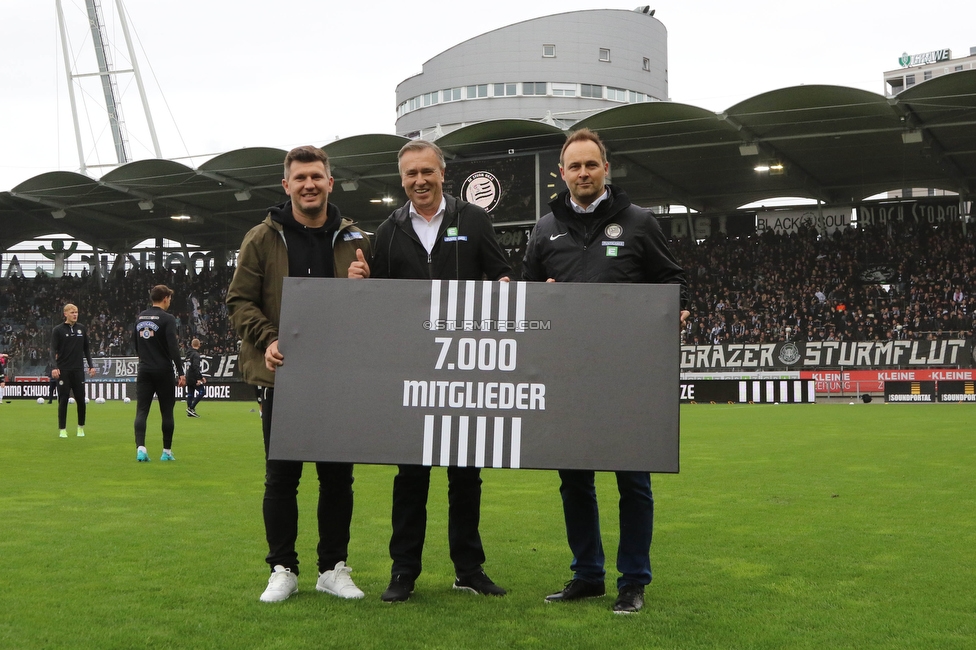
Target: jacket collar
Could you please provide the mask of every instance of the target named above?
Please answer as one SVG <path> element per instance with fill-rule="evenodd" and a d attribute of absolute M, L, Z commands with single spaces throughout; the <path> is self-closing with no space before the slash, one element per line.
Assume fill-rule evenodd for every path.
<path fill-rule="evenodd" d="M 565 190 L 560 193 L 548 204 L 555 217 L 562 219 L 602 219 L 616 215 L 631 205 L 630 199 L 624 191 L 608 183 L 606 187 L 609 191 L 609 196 L 599 204 L 594 212 L 584 214 L 575 212 L 570 204 L 569 191 Z"/>

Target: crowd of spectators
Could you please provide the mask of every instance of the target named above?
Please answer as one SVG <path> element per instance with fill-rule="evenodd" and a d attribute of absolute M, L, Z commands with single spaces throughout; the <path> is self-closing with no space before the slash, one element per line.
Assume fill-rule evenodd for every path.
<path fill-rule="evenodd" d="M 136 315 L 150 305 L 149 290 L 157 284 L 165 284 L 175 291 L 170 311 L 178 320 L 180 345 L 187 350 L 191 339 L 200 338 L 208 355 L 237 351 L 237 339 L 228 320 L 224 297 L 233 272 L 230 267 L 218 267 L 191 274 L 183 270 L 153 271 L 130 269 L 124 274 L 100 278 L 85 271 L 78 275 L 65 275 L 60 278 L 41 276 L 26 278 L 16 276 L 0 281 L 0 350 L 8 353 L 16 367 L 47 366 L 50 362 L 50 338 L 53 327 L 63 321 L 62 309 L 65 304 L 72 303 L 79 307 L 79 322 L 86 326 L 93 357 L 134 356 L 133 330 Z"/>
<path fill-rule="evenodd" d="M 969 338 L 976 327 L 976 237 L 957 223 L 935 228 L 898 224 L 885 228 L 846 229 L 827 235 L 808 228 L 792 234 L 771 233 L 737 238 L 715 236 L 700 242 L 679 238 L 671 242 L 675 255 L 688 273 L 693 312 L 681 336 L 684 344 L 760 343 L 765 342 Z M 80 307 L 80 321 L 87 326 L 94 356 L 133 356 L 132 330 L 135 316 L 147 306 L 150 287 L 164 283 L 176 291 L 170 310 L 178 320 L 181 345 L 186 347 L 192 338 L 199 338 L 207 355 L 237 351 L 237 338 L 229 323 L 224 298 L 234 268 L 218 267 L 191 274 L 183 270 L 158 271 L 128 270 L 125 275 L 100 278 L 86 274 L 56 278 L 46 276 L 0 280 L 0 352 L 7 352 L 16 365 L 46 365 L 50 358 L 50 330 L 62 320 L 61 307 L 70 301 Z"/>
<path fill-rule="evenodd" d="M 717 236 L 698 243 L 684 239 L 671 242 L 677 257 L 688 273 L 692 299 L 692 315 L 682 335 L 685 344 L 757 343 L 786 341 L 817 341 L 969 338 L 976 327 L 976 239 L 957 222 L 936 229 L 899 224 L 883 227 L 839 230 L 829 236 L 807 228 L 792 234 L 772 233 L 733 239 Z"/>

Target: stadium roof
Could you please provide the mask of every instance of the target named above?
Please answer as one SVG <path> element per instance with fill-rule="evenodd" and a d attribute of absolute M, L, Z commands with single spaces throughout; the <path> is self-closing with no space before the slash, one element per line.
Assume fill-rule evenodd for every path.
<path fill-rule="evenodd" d="M 971 197 L 976 189 L 976 71 L 962 71 L 923 82 L 892 98 L 857 89 L 834 86 L 801 86 L 771 91 L 743 101 L 718 114 L 694 106 L 669 102 L 630 103 L 595 114 L 576 124 L 597 130 L 609 148 L 612 175 L 637 204 L 649 205 L 681 204 L 706 213 L 724 212 L 766 198 L 795 197 L 818 199 L 833 205 L 850 204 L 884 191 L 913 187 L 945 189 Z M 145 160 L 125 164 L 96 180 L 70 171 L 41 174 L 0 195 L 0 251 L 24 240 L 62 232 L 106 251 L 123 252 L 145 239 L 160 237 L 209 249 L 236 249 L 246 231 L 264 216 L 266 207 L 282 201 L 281 166 L 286 151 L 272 148 L 248 148 L 225 153 L 194 169 L 170 160 Z M 396 167 L 396 152 L 406 139 L 398 136 L 370 134 L 338 140 L 323 146 L 331 157 L 335 184 L 332 201 L 367 228 L 373 228 L 403 199 Z M 475 159 L 560 149 L 566 133 L 544 123 L 521 120 L 500 120 L 471 124 L 437 139 L 449 159 Z M 759 164 L 784 166 L 779 174 L 754 171 Z M 177 213 L 191 217 L 183 222 L 170 219 Z"/>

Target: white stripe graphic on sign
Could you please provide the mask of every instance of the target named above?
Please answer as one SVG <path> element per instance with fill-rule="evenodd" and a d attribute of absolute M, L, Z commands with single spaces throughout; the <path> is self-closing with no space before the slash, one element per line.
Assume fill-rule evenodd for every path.
<path fill-rule="evenodd" d="M 457 467 L 467 467 L 468 442 L 468 438 L 469 416 L 459 416 L 458 441 L 458 458 Z"/>
<path fill-rule="evenodd" d="M 447 330 L 452 331 L 456 330 L 457 313 L 458 281 L 448 281 L 448 298 L 446 319 L 447 323 Z"/>
<path fill-rule="evenodd" d="M 793 382 L 793 402 L 799 403 L 803 401 L 802 383 L 799 379 Z"/>
<path fill-rule="evenodd" d="M 747 391 L 748 383 L 745 381 L 739 381 L 739 403 L 748 403 L 748 389 Z"/>
<path fill-rule="evenodd" d="M 475 291 L 476 281 L 465 281 L 464 312 L 464 320 L 463 329 L 466 331 L 472 331 L 473 329 L 475 298 Z"/>
<path fill-rule="evenodd" d="M 484 467 L 485 457 L 486 429 L 487 416 L 478 416 L 476 424 L 475 466 L 480 467 Z"/>
<path fill-rule="evenodd" d="M 511 453 L 511 462 L 510 467 L 514 469 L 520 468 L 520 454 L 521 432 L 521 418 L 515 416 L 512 420 Z"/>
<path fill-rule="evenodd" d="M 815 382 L 811 380 L 807 381 L 808 399 L 809 403 L 815 403 L 816 401 Z"/>
<path fill-rule="evenodd" d="M 779 401 L 785 403 L 789 403 L 789 396 L 788 381 L 780 381 L 780 392 Z"/>
<path fill-rule="evenodd" d="M 433 466 L 433 445 L 434 419 L 434 415 L 426 415 L 424 421 L 424 436 L 423 441 L 422 464 L 426 466 Z"/>
<path fill-rule="evenodd" d="M 775 402 L 775 382 L 771 381 L 765 382 L 766 388 L 766 402 Z"/>
<path fill-rule="evenodd" d="M 493 455 L 492 466 L 498 468 L 503 467 L 503 457 L 504 425 L 504 417 L 494 417 L 494 434 Z"/>
<path fill-rule="evenodd" d="M 516 282 L 516 302 L 515 319 L 516 323 L 515 332 L 524 332 L 525 312 L 526 286 L 526 282 Z"/>
<path fill-rule="evenodd" d="M 484 323 L 491 320 L 492 314 L 492 301 L 493 291 L 492 287 L 493 283 L 489 281 L 484 281 L 482 284 L 482 301 L 481 322 Z"/>
<path fill-rule="evenodd" d="M 432 329 L 436 329 L 436 323 L 439 319 L 440 314 L 441 284 L 441 280 L 432 280 L 431 289 L 430 313 L 429 318 Z"/>
<path fill-rule="evenodd" d="M 509 283 L 505 282 L 501 282 L 499 285 L 499 303 L 498 326 L 498 331 L 503 332 L 507 331 L 506 321 L 508 320 L 509 302 Z"/>
<path fill-rule="evenodd" d="M 752 402 L 757 403 L 762 403 L 761 394 L 761 382 L 757 381 L 751 381 L 752 387 Z"/>
<path fill-rule="evenodd" d="M 441 421 L 440 461 L 440 465 L 445 466 L 450 465 L 451 435 L 452 416 L 442 416 Z"/>

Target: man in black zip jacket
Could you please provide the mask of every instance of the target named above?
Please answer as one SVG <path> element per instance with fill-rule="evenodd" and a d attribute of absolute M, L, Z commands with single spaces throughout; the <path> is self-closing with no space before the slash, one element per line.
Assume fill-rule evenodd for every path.
<path fill-rule="evenodd" d="M 176 401 L 175 385 L 185 386 L 184 366 L 177 342 L 177 324 L 175 318 L 167 312 L 174 292 L 165 285 L 156 285 L 150 292 L 151 307 L 138 315 L 134 331 L 134 341 L 139 360 L 136 385 L 137 397 L 137 407 L 134 425 L 138 462 L 149 462 L 149 457 L 145 444 L 147 421 L 154 394 L 158 399 L 163 441 L 162 461 L 175 461 L 171 451 L 175 424 L 173 413 Z M 179 381 L 174 383 L 174 366 Z"/>
<path fill-rule="evenodd" d="M 76 402 L 78 419 L 77 436 L 84 437 L 84 426 L 86 422 L 86 405 L 84 387 L 85 382 L 83 361 L 87 361 L 89 377 L 94 377 L 95 370 L 90 351 L 89 341 L 84 327 L 77 323 L 79 312 L 78 307 L 71 303 L 64 305 L 63 312 L 65 321 L 54 328 L 52 334 L 52 378 L 58 382 L 58 411 L 59 437 L 67 439 L 66 425 L 69 400 L 72 393 Z"/>
<path fill-rule="evenodd" d="M 529 238 L 523 263 L 523 278 L 528 281 L 679 284 L 681 288 L 681 325 L 687 317 L 688 293 L 684 272 L 675 259 L 656 219 L 649 210 L 632 205 L 624 192 L 604 182 L 609 169 L 604 144 L 594 132 L 582 128 L 569 135 L 560 156 L 560 172 L 568 188 L 549 203 L 552 211 L 540 219 Z M 546 602 L 563 602 L 605 595 L 604 558 L 593 470 L 559 470 L 567 538 L 574 557 L 571 567 L 574 576 L 562 590 L 546 597 Z M 654 508 L 649 472 L 618 471 L 620 537 L 617 556 L 618 596 L 612 611 L 622 614 L 636 613 L 642 608 L 645 586 L 651 582 L 650 550 Z"/>
<path fill-rule="evenodd" d="M 363 261 L 352 264 L 362 277 L 406 279 L 477 280 L 509 280 L 511 268 L 497 240 L 489 217 L 483 209 L 443 193 L 445 162 L 440 147 L 422 140 L 415 140 L 404 145 L 397 156 L 402 185 L 409 201 L 381 224 L 376 233 L 373 264 L 367 268 Z M 393 561 L 389 586 L 380 598 L 387 602 L 407 601 L 422 570 L 422 554 L 426 531 L 430 466 L 400 465 L 393 487 L 392 536 L 389 550 Z M 485 557 L 479 531 L 481 490 L 480 468 L 474 467 L 448 467 L 447 472 L 449 487 L 449 547 L 456 574 L 455 588 L 485 595 L 505 595 L 505 590 L 493 583 L 483 571 Z"/>

